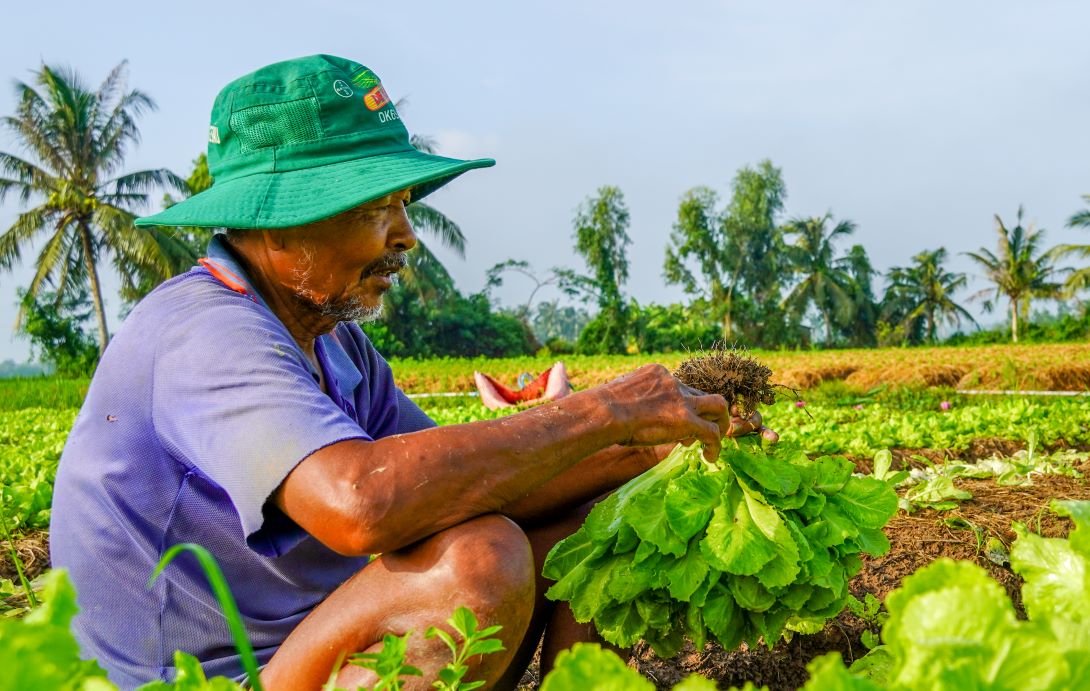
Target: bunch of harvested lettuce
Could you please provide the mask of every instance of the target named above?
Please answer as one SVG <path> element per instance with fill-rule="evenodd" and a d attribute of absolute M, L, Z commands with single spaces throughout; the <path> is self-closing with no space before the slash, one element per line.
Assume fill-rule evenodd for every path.
<path fill-rule="evenodd" d="M 771 647 L 789 622 L 808 627 L 838 614 L 846 603 L 849 579 L 861 569 L 860 552 L 879 556 L 890 548 L 882 528 L 897 509 L 897 497 L 889 483 L 874 477 L 853 476 L 854 464 L 839 456 L 810 459 L 800 450 L 783 445 L 764 448 L 756 439 L 727 444 L 716 463 L 705 462 L 700 445 L 678 446 L 662 463 L 623 486 L 593 509 L 580 531 L 557 544 L 545 562 L 543 575 L 557 582 L 546 592 L 549 599 L 569 602 L 577 622 L 593 621 L 603 638 L 616 645 L 628 646 L 643 638 L 664 658 L 677 653 L 687 636 L 699 647 L 711 639 L 730 650 L 744 640 L 754 646 L 760 636 Z"/>

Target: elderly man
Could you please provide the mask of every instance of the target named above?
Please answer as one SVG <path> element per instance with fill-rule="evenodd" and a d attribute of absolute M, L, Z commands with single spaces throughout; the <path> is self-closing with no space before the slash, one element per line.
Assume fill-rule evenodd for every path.
<path fill-rule="evenodd" d="M 214 598 L 195 562 L 183 557 L 150 589 L 145 584 L 154 565 L 172 544 L 195 541 L 213 552 L 233 588 L 268 689 L 319 689 L 343 655 L 380 648 L 383 634 L 413 631 L 407 658 L 430 678 L 450 659 L 441 642 L 421 635 L 465 604 L 486 624 L 501 624 L 506 651 L 477 661 L 470 675 L 494 688 L 513 688 L 544 632 L 543 660 L 593 633 L 574 622 L 567 608 L 545 602 L 539 568 L 551 545 L 577 528 L 588 503 L 655 464 L 677 441 L 699 439 L 716 455 L 722 435 L 752 432 L 760 422 L 731 419 L 722 397 L 687 389 L 658 366 L 649 366 L 596 388 L 503 419 L 439 428 L 396 387 L 390 368 L 354 322 L 378 317 L 383 297 L 416 241 L 404 208 L 467 170 L 494 164 L 491 160 L 458 161 L 416 151 L 375 73 L 341 57 L 314 56 L 271 65 L 226 86 L 214 103 L 208 149 L 214 187 L 139 224 L 220 227 L 199 267 L 164 283 L 135 308 L 105 353 L 59 464 L 51 530 L 54 565 L 70 569 L 82 607 L 75 629 L 85 653 L 98 659 L 122 688 L 172 676 L 175 648 L 195 654 L 209 674 L 239 676 L 242 667 Z M 344 665 L 337 686 L 371 685 L 370 671 Z"/>

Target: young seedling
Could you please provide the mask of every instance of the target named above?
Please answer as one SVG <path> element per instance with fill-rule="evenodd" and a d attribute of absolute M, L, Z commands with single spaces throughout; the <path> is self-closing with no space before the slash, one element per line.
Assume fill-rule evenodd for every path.
<path fill-rule="evenodd" d="M 849 596 L 847 603 L 849 610 L 863 621 L 869 628 L 861 634 L 861 641 L 868 650 L 872 650 L 881 643 L 878 634 L 874 632 L 874 628 L 880 630 L 890 615 L 882 610 L 882 602 L 871 593 L 867 593 L 862 601 L 853 596 Z"/>
<path fill-rule="evenodd" d="M 263 691 L 255 654 L 247 636 L 238 607 L 225 578 L 214 557 L 202 546 L 191 543 L 184 543 L 173 546 L 164 554 L 149 579 L 148 588 L 152 586 L 163 571 L 175 557 L 184 551 L 192 553 L 197 559 L 206 576 L 223 613 L 228 627 L 240 656 L 242 665 L 247 677 L 249 687 L 255 691 Z"/>
<path fill-rule="evenodd" d="M 436 627 L 430 627 L 425 634 L 428 639 L 439 637 L 451 650 L 454 660 L 439 672 L 439 678 L 432 686 L 441 691 L 470 691 L 484 685 L 484 681 L 465 682 L 464 678 L 469 669 L 467 663 L 474 656 L 494 653 L 505 650 L 501 640 L 492 637 L 503 628 L 497 625 L 478 630 L 479 623 L 472 611 L 465 607 L 459 607 L 447 622 L 463 640 L 460 646 L 449 633 Z"/>
<path fill-rule="evenodd" d="M 38 606 L 38 602 L 31 586 L 25 575 L 22 562 L 15 547 L 14 537 L 8 527 L 6 514 L 0 507 L 0 526 L 3 530 L 3 536 L 8 545 L 10 553 L 17 575 L 26 595 L 29 607 L 33 608 Z M 0 487 L 0 500 L 4 500 L 4 488 Z M 4 505 L 6 501 L 0 501 L 0 506 Z"/>
<path fill-rule="evenodd" d="M 424 672 L 413 666 L 405 664 L 408 640 L 412 634 L 411 630 L 401 637 L 391 634 L 386 634 L 383 639 L 383 647 L 376 653 L 358 653 L 352 656 L 349 660 L 351 664 L 374 671 L 379 677 L 379 681 L 372 687 L 372 691 L 400 691 L 403 685 L 402 676 L 422 676 Z"/>

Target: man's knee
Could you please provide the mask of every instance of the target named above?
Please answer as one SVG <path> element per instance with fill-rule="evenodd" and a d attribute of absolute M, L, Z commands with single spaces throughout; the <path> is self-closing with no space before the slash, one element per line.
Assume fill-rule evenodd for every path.
<path fill-rule="evenodd" d="M 529 605 L 533 602 L 535 569 L 530 543 L 525 533 L 510 519 L 498 514 L 490 514 L 467 521 L 444 532 L 436 546 L 442 553 L 441 559 L 449 564 L 452 587 L 461 592 L 471 591 L 484 600 L 494 600 L 497 606 L 509 606 L 512 600 L 525 600 Z"/>

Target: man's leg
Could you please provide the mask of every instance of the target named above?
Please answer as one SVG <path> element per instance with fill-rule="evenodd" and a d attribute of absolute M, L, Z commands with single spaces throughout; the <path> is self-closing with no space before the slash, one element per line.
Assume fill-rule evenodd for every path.
<path fill-rule="evenodd" d="M 539 643 L 542 643 L 541 666 L 542 677 L 551 670 L 557 654 L 578 642 L 602 642 L 592 624 L 580 624 L 576 622 L 567 603 L 551 601 L 545 598 L 545 591 L 554 583 L 540 576 L 545 557 L 555 544 L 578 530 L 595 502 L 591 502 L 564 515 L 557 521 L 524 526 L 534 557 L 535 592 L 534 613 L 524 639 L 507 672 L 495 686 L 497 690 L 514 689 L 530 663 Z"/>
<path fill-rule="evenodd" d="M 403 689 L 426 689 L 452 657 L 442 640 L 423 638 L 428 626 L 442 626 L 459 605 L 472 609 L 483 627 L 498 624 L 504 627 L 498 635 L 508 650 L 473 660 L 468 679 L 485 680 L 492 689 L 511 663 L 533 615 L 535 560 L 526 536 L 510 519 L 497 515 L 487 515 L 462 523 L 397 552 L 384 554 L 343 584 L 310 613 L 285 641 L 262 673 L 262 680 L 268 691 L 305 691 L 321 689 L 341 655 L 381 649 L 383 634 L 412 632 L 406 661 L 424 671 L 424 677 L 409 677 Z M 346 664 L 337 678 L 338 688 L 372 687 L 377 679 L 371 671 Z"/>

